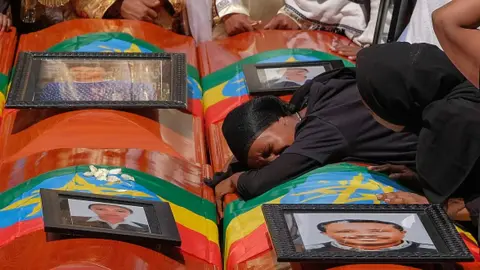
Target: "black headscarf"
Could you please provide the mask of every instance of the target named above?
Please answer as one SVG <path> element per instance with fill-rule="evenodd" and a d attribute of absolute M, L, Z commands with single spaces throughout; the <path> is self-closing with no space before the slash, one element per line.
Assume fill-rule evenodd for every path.
<path fill-rule="evenodd" d="M 236 159 L 240 162 L 246 165 L 248 160 L 248 153 L 251 146 L 255 139 L 266 129 L 282 117 L 295 113 L 293 106 L 284 102 L 278 98 L 273 96 L 265 96 L 250 100 L 231 111 L 226 117 L 222 127 L 222 131 L 228 145 Z"/>
<path fill-rule="evenodd" d="M 444 98 L 455 86 L 467 80 L 455 67 L 444 53 L 434 45 L 424 44 L 411 44 L 403 42 L 397 42 L 388 44 L 374 46 L 360 51 L 357 56 L 357 83 L 363 100 L 377 115 L 391 123 L 405 126 L 409 130 L 417 133 L 422 126 L 421 115 L 424 108 L 433 101 Z"/>
<path fill-rule="evenodd" d="M 453 194 L 463 198 L 468 202 L 480 195 L 479 175 L 480 167 L 480 93 L 453 65 L 443 52 L 434 46 L 425 44 L 393 43 L 362 49 L 357 58 L 357 78 L 358 88 L 364 101 L 377 115 L 394 124 L 405 125 L 419 134 L 417 154 L 417 170 L 426 195 L 433 203 L 441 203 Z"/>

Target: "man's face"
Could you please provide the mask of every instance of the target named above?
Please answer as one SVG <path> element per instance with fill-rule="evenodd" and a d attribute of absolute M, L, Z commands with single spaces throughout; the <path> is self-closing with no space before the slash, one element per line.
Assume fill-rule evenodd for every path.
<path fill-rule="evenodd" d="M 327 225 L 325 234 L 339 243 L 348 246 L 372 250 L 386 248 L 400 244 L 405 235 L 405 231 L 401 231 L 391 225 L 373 222 L 367 223 L 334 223 Z"/>
<path fill-rule="evenodd" d="M 287 68 L 284 75 L 285 78 L 291 81 L 303 83 L 307 78 L 307 70 L 300 68 Z"/>
<path fill-rule="evenodd" d="M 96 214 L 97 214 L 100 219 L 107 221 L 120 222 L 124 220 L 125 218 L 131 214 L 127 209 L 120 207 L 112 205 L 103 205 L 97 204 L 99 205 L 92 205 L 90 209 Z"/>

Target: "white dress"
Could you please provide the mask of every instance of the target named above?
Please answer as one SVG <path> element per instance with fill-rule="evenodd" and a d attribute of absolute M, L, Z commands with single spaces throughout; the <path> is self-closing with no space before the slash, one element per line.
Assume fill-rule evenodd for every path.
<path fill-rule="evenodd" d="M 398 41 L 405 41 L 411 43 L 427 43 L 438 46 L 440 48 L 442 48 L 437 38 L 433 28 L 432 19 L 432 13 L 437 9 L 446 4 L 450 2 L 450 0 L 417 0 L 417 2 L 411 17 L 410 22 L 400 37 Z"/>

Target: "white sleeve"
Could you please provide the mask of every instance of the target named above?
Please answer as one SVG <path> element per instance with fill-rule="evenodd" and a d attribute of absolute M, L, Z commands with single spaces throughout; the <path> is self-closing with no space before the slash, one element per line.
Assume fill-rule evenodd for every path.
<path fill-rule="evenodd" d="M 370 20 L 367 24 L 367 26 L 362 34 L 358 36 L 353 38 L 353 40 L 357 45 L 364 46 L 372 45 L 374 37 L 379 13 L 379 9 L 381 0 L 371 0 L 370 13 Z M 385 25 L 383 29 L 389 29 L 391 21 L 392 13 L 390 9 L 385 20 Z"/>
<path fill-rule="evenodd" d="M 237 13 L 243 14 L 249 16 L 250 16 L 249 11 L 244 5 L 241 0 L 215 0 L 215 2 L 218 14 L 220 18 L 230 14 Z M 260 1 L 262 0 L 257 0 Z"/>
<path fill-rule="evenodd" d="M 190 31 L 193 37 L 197 43 L 208 41 L 212 40 L 212 0 L 186 0 L 188 19 Z"/>

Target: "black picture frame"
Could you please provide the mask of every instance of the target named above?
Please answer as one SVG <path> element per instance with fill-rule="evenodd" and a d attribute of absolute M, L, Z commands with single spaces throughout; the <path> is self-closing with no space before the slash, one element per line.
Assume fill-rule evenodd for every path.
<path fill-rule="evenodd" d="M 263 204 L 262 209 L 273 245 L 279 262 L 305 262 L 328 263 L 398 263 L 429 263 L 473 261 L 473 257 L 448 217 L 440 205 L 359 205 L 355 204 L 343 205 L 338 204 L 334 205 L 325 204 L 321 205 L 311 204 Z M 333 213 L 358 214 L 363 215 L 370 213 L 384 215 L 388 213 L 416 214 L 424 227 L 436 249 L 429 252 L 407 252 L 398 250 L 392 251 L 375 251 L 361 252 L 349 250 L 335 251 L 331 249 L 327 251 L 302 249 L 298 248 L 298 240 L 296 245 L 287 224 L 285 213 L 323 213 L 332 215 Z M 293 222 L 297 222 L 293 216 Z M 297 229 L 297 234 L 301 236 Z"/>
<path fill-rule="evenodd" d="M 47 189 L 40 189 L 44 223 L 44 228 L 46 233 L 62 235 L 81 238 L 85 237 L 92 238 L 98 238 L 116 240 L 133 243 L 156 244 L 165 244 L 173 246 L 177 246 L 181 245 L 181 241 L 174 217 L 169 204 L 165 202 L 151 201 L 101 195 L 78 192 L 62 191 Z M 123 205 L 127 207 L 138 209 L 142 207 L 148 224 L 142 224 L 142 228 L 148 227 L 148 232 L 130 231 L 125 229 L 119 230 L 108 228 L 92 226 L 74 222 L 71 213 L 71 207 L 69 200 L 108 204 Z"/>
<path fill-rule="evenodd" d="M 407 26 L 417 1 L 418 0 L 380 0 L 379 11 L 374 34 L 373 44 L 379 44 L 390 43 L 396 41 L 401 35 Z M 386 23 L 389 18 L 388 13 L 392 14 L 388 30 L 386 27 Z"/>
<path fill-rule="evenodd" d="M 185 54 L 175 53 L 134 53 L 66 52 L 22 52 L 19 56 L 5 108 L 22 109 L 39 108 L 74 109 L 97 108 L 127 109 L 150 108 L 163 108 L 188 109 L 187 76 L 186 70 L 187 66 Z M 110 75 L 122 77 L 108 64 L 122 65 L 127 61 L 128 66 L 127 70 L 132 73 L 130 65 L 149 62 L 154 67 L 158 67 L 151 61 L 158 61 L 160 67 L 165 61 L 169 62 L 168 66 L 159 76 L 152 75 L 151 81 L 143 84 L 130 78 L 122 78 L 124 83 L 129 79 L 130 88 L 126 88 L 127 93 L 137 93 L 139 89 L 147 89 L 150 96 L 143 96 L 127 100 L 123 97 L 119 100 L 112 97 L 101 100 L 82 100 L 81 96 L 78 100 L 65 99 L 61 100 L 48 100 L 49 96 L 47 94 L 42 99 L 42 93 L 47 90 L 39 88 L 40 75 L 42 71 L 43 63 L 67 63 L 63 69 L 65 74 L 73 74 L 71 70 L 65 71 L 68 63 L 97 64 L 101 66 L 103 61 L 105 67 L 111 68 Z M 66 91 L 58 90 L 55 95 L 60 96 Z M 102 84 L 95 86 L 95 90 L 102 90 Z M 80 90 L 69 88 L 76 94 L 80 93 Z M 60 84 L 66 81 L 54 81 L 49 82 Z M 112 94 L 116 90 L 104 90 Z M 118 89 L 114 84 L 109 89 Z M 74 80 L 67 83 L 79 83 Z M 167 78 L 163 79 L 164 71 Z M 152 98 L 157 100 L 148 100 Z"/>
<path fill-rule="evenodd" d="M 334 69 L 345 67 L 341 60 L 332 60 L 328 61 L 305 61 L 295 62 L 273 63 L 249 64 L 243 65 L 243 70 L 248 90 L 251 95 L 262 95 L 266 94 L 275 95 L 290 94 L 292 93 L 301 86 L 301 84 L 280 86 L 266 86 L 267 81 L 263 81 L 259 76 L 259 70 L 275 69 L 298 68 L 306 68 L 323 67 L 324 71 L 315 75 L 315 76 Z M 269 80 L 265 76 L 265 80 Z"/>

